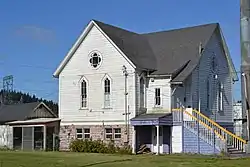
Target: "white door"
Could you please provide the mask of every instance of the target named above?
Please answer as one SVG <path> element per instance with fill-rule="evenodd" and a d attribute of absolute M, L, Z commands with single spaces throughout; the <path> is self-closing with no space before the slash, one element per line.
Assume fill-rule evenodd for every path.
<path fill-rule="evenodd" d="M 152 152 L 157 153 L 157 130 L 156 126 L 153 126 L 152 129 Z M 163 127 L 161 126 L 159 126 L 159 150 L 160 148 L 159 153 L 163 153 Z"/>

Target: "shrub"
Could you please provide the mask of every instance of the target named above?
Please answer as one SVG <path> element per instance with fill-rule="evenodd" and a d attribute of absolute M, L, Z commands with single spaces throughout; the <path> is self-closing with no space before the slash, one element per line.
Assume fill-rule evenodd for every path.
<path fill-rule="evenodd" d="M 70 143 L 70 147 L 69 147 L 71 151 L 76 152 L 94 153 L 106 153 L 113 154 L 117 153 L 122 154 L 130 154 L 132 153 L 132 149 L 128 146 L 120 147 L 116 147 L 114 143 L 114 141 L 111 141 L 107 144 L 100 140 L 85 140 L 75 139 Z"/>

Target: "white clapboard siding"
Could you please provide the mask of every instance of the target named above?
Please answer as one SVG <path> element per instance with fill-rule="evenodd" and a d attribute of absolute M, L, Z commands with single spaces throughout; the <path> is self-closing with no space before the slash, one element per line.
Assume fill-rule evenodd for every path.
<path fill-rule="evenodd" d="M 135 114 L 135 80 L 137 75 L 134 71 L 134 69 L 115 47 L 111 43 L 99 30 L 97 27 L 93 26 L 81 44 L 63 70 L 59 76 L 59 116 L 62 120 L 62 122 L 84 122 L 91 121 L 89 122 L 100 121 L 124 121 L 124 98 L 125 79 L 122 70 L 122 66 L 125 65 L 129 74 L 127 81 L 129 113 L 130 111 L 132 118 Z M 111 109 L 104 109 L 104 97 L 103 78 L 108 75 L 111 80 Z M 87 90 L 88 94 L 88 105 L 87 109 L 80 109 L 80 80 L 83 76 L 86 80 L 88 86 Z M 102 54 L 102 62 L 100 68 L 94 69 L 90 66 L 89 59 L 89 53 L 96 50 Z"/>

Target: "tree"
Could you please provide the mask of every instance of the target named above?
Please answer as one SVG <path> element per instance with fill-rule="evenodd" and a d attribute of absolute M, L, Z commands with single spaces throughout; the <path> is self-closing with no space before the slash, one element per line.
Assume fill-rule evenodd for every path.
<path fill-rule="evenodd" d="M 58 104 L 54 102 L 51 100 L 49 101 L 45 99 L 39 98 L 34 95 L 30 95 L 29 93 L 25 93 L 20 91 L 16 91 L 16 90 L 9 92 L 8 95 L 9 99 L 8 100 L 4 99 L 5 94 L 8 93 L 3 91 L 5 90 L 0 90 L 0 97 L 2 97 L 3 99 L 4 104 L 8 105 L 12 104 L 23 103 L 38 102 L 43 102 L 56 114 L 58 114 Z"/>

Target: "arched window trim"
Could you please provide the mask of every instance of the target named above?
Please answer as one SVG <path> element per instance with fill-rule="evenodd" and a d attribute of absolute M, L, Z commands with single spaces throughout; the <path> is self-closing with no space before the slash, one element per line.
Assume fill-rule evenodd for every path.
<path fill-rule="evenodd" d="M 103 94 L 103 108 L 112 108 L 112 87 L 113 83 L 112 85 L 113 82 L 111 77 L 107 74 L 106 73 L 102 79 L 102 88 L 103 92 L 102 90 Z M 105 94 L 105 82 L 107 78 L 110 82 L 110 86 L 109 90 L 110 90 L 109 94 Z"/>
<path fill-rule="evenodd" d="M 139 78 L 139 93 L 140 91 L 139 95 L 140 99 L 139 101 L 140 105 L 139 106 L 143 108 L 146 108 L 146 77 L 143 75 L 142 74 Z M 141 79 L 142 79 L 144 84 L 143 89 L 144 93 L 143 97 L 144 95 L 143 99 L 143 103 L 141 103 L 141 99 L 142 101 L 141 96 Z"/>
<path fill-rule="evenodd" d="M 79 81 L 79 93 L 80 109 L 87 109 L 88 107 L 89 92 L 88 89 L 89 86 L 87 78 L 84 76 L 83 75 Z M 85 82 L 86 84 L 86 88 L 85 93 L 86 91 L 85 103 L 87 104 L 83 105 L 83 99 L 84 101 L 83 97 L 84 99 L 82 92 L 82 83 Z"/>

